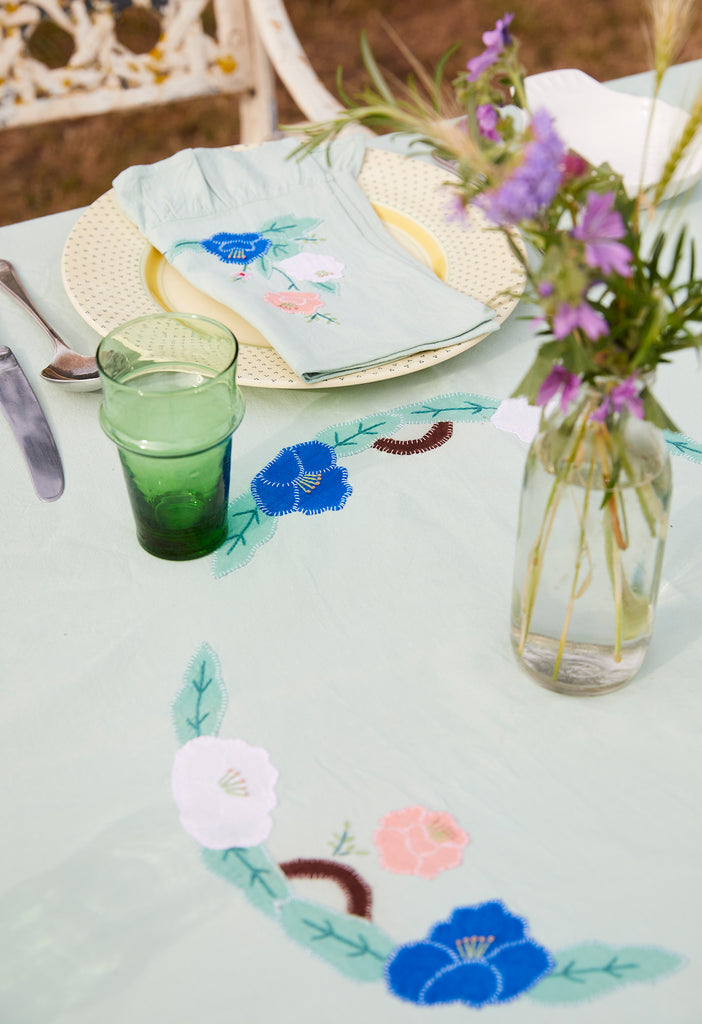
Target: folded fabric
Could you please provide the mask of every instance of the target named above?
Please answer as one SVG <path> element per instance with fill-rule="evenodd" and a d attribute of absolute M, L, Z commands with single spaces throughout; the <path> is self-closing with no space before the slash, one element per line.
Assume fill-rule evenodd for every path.
<path fill-rule="evenodd" d="M 191 284 L 235 311 L 260 331 L 303 381 L 313 382 L 473 338 L 498 327 L 491 309 L 451 288 L 405 251 L 388 233 L 356 180 L 366 150 L 361 137 L 347 137 L 302 159 L 290 156 L 296 141 L 286 138 L 247 150 L 219 149 L 185 150 L 154 165 L 130 167 L 113 181 L 117 202 L 124 213 Z"/>

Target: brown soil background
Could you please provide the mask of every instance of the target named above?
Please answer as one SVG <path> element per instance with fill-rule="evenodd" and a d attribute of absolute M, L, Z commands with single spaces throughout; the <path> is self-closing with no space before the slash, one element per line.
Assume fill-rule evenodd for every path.
<path fill-rule="evenodd" d="M 128 165 L 157 161 L 185 147 L 228 145 L 238 140 L 238 123 L 235 99 L 220 96 L 193 100 L 162 108 L 0 131 L 0 225 L 89 204 L 110 187 L 113 177 Z M 456 41 L 462 44 L 449 66 L 449 75 L 482 49 L 481 36 L 505 11 L 505 0 L 286 0 L 291 20 L 311 61 L 328 88 L 336 94 L 337 67 L 342 66 L 344 85 L 351 94 L 362 87 L 364 80 L 358 45 L 361 30 L 366 29 L 379 64 L 404 79 L 407 69 L 402 57 L 384 32 L 378 15 L 387 20 L 422 63 L 431 69 Z M 512 29 L 520 41 L 520 57 L 530 73 L 562 67 L 577 67 L 602 81 L 647 70 L 650 64 L 643 0 L 517 0 L 506 7 L 516 13 Z M 688 60 L 702 56 L 702 19 L 698 16 L 679 59 Z M 279 92 L 280 123 L 292 123 L 301 116 L 281 88 Z"/>

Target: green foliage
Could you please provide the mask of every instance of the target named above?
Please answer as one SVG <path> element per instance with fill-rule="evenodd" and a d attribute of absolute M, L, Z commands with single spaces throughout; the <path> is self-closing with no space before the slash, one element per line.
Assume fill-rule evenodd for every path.
<path fill-rule="evenodd" d="M 228 882 L 241 890 L 249 901 L 261 911 L 272 917 L 277 917 L 279 902 L 290 897 L 290 889 L 285 876 L 263 846 L 245 848 L 235 848 L 224 850 L 201 849 L 202 857 L 207 867 Z"/>
<path fill-rule="evenodd" d="M 680 956 L 658 948 L 633 946 L 617 948 L 600 943 L 588 943 L 568 948 L 557 955 L 556 964 L 552 972 L 529 992 L 529 997 L 535 1001 L 552 1005 L 572 1004 L 585 1001 L 608 994 L 629 983 L 653 981 L 679 968 L 684 962 Z"/>
<path fill-rule="evenodd" d="M 202 643 L 192 658 L 184 675 L 183 684 L 173 700 L 171 711 L 177 740 L 181 745 L 199 736 L 217 734 L 227 706 L 227 693 L 222 678 L 218 659 L 208 644 Z"/>
<path fill-rule="evenodd" d="M 535 208 L 518 204 L 520 214 L 504 213 L 495 197 L 505 195 L 543 139 L 528 108 L 517 42 L 501 18 L 490 35 L 493 41 L 473 68 L 460 73 L 449 90 L 443 80 L 447 54 L 432 78 L 406 53 L 414 71 L 404 87 L 391 86 L 381 71 L 364 35 L 361 40 L 361 55 L 370 80 L 369 86 L 355 98 L 342 93 L 345 108 L 333 121 L 308 126 L 308 136 L 297 152 L 306 153 L 352 124 L 410 134 L 455 172 L 450 186 L 465 205 L 477 200 L 503 231 L 517 258 L 523 259 L 510 234 L 516 226 L 537 255 L 527 270 L 527 294 L 541 309 L 547 341 L 539 349 L 534 363 L 516 391 L 535 403 L 541 385 L 557 364 L 602 392 L 603 399 L 623 380 L 634 376 L 647 420 L 670 429 L 674 425 L 648 391 L 647 375 L 681 349 L 701 347 L 702 281 L 697 275 L 694 245 L 680 229 L 671 240 L 662 231 L 650 240 L 648 228 L 651 210 L 660 200 L 682 156 L 702 125 L 702 101 L 696 103 L 679 139 L 673 142 L 661 186 L 629 196 L 619 175 L 606 163 L 594 167 L 575 154 L 564 154 L 554 195 L 543 195 L 540 187 Z M 598 217 L 587 205 L 597 198 L 610 208 Z M 485 112 L 496 118 L 494 129 L 484 127 Z"/>
<path fill-rule="evenodd" d="M 294 940 L 325 960 L 348 977 L 358 981 L 377 981 L 383 978 L 383 964 L 397 944 L 370 921 L 352 914 L 338 913 L 323 906 L 302 899 L 293 899 L 280 906 L 280 919 L 285 932 Z"/>
<path fill-rule="evenodd" d="M 228 534 L 226 540 L 213 555 L 212 570 L 215 578 L 220 578 L 249 562 L 258 548 L 272 538 L 277 526 L 277 518 L 269 516 L 260 509 L 250 490 L 238 496 L 230 505 L 228 513 Z"/>

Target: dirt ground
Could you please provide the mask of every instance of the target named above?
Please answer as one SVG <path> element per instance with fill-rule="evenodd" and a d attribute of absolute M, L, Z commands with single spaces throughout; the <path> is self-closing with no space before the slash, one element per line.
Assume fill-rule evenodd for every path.
<path fill-rule="evenodd" d="M 503 0 L 286 0 L 291 20 L 316 70 L 334 93 L 338 65 L 344 68 L 344 84 L 351 93 L 364 83 L 357 40 L 365 27 L 380 65 L 404 78 L 407 69 L 399 53 L 382 30 L 377 14 L 386 19 L 425 66 L 433 67 L 446 50 L 458 40 L 463 44 L 448 69 L 454 70 L 482 49 L 480 36 L 507 9 L 516 12 L 512 29 L 520 41 L 522 61 L 530 73 L 561 67 L 578 67 L 602 81 L 646 70 L 650 64 L 644 22 L 645 0 L 515 0 L 511 4 Z M 236 102 L 223 96 L 174 104 L 167 108 L 0 131 L 0 225 L 89 204 L 109 187 L 116 174 L 130 164 L 154 162 L 186 147 L 227 145 L 238 140 Z M 702 20 L 699 16 L 680 59 L 702 57 Z M 281 123 L 292 122 L 300 116 L 282 90 L 278 91 Z"/>

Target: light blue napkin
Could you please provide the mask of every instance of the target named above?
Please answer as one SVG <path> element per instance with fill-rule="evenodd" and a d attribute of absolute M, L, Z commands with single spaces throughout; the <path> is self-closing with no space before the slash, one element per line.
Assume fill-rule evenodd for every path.
<path fill-rule="evenodd" d="M 295 372 L 306 382 L 318 381 L 420 352 L 460 342 L 497 329 L 491 309 L 449 287 L 410 255 L 387 232 L 356 180 L 365 152 L 364 140 L 357 136 L 337 140 L 329 147 L 303 159 L 289 158 L 297 142 L 286 138 L 248 150 L 214 149 L 185 150 L 155 165 L 129 167 L 113 181 L 118 205 L 148 239 L 184 277 L 203 292 L 231 308 L 261 332 Z"/>

